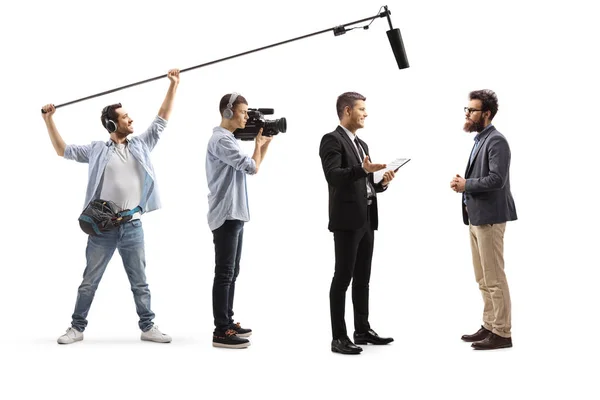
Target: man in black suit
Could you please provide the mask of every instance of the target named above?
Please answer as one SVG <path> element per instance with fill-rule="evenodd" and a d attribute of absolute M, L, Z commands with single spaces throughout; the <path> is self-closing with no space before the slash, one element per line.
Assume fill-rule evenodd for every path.
<path fill-rule="evenodd" d="M 376 192 L 383 192 L 394 177 L 394 171 L 386 171 L 381 182 L 374 183 L 373 173 L 386 168 L 385 164 L 375 164 L 370 161 L 368 146 L 356 136 L 356 131 L 364 126 L 364 120 L 367 116 L 365 105 L 366 97 L 354 92 L 347 92 L 338 97 L 336 106 L 341 125 L 334 131 L 322 137 L 319 153 L 329 190 L 329 230 L 334 233 L 335 253 L 335 271 L 330 290 L 330 308 L 333 338 L 331 348 L 333 352 L 345 354 L 359 354 L 363 349 L 355 345 L 348 337 L 344 318 L 346 292 L 351 280 L 355 330 L 354 339 L 356 344 L 389 344 L 394 339 L 380 337 L 371 329 L 368 319 L 369 284 L 373 249 L 374 233 L 378 225 Z"/>
<path fill-rule="evenodd" d="M 466 119 L 464 127 L 465 132 L 476 132 L 475 142 L 465 174 L 465 178 L 456 175 L 451 182 L 451 189 L 462 194 L 461 203 L 464 224 L 469 225 L 472 255 L 476 279 L 484 301 L 483 324 L 477 333 L 462 336 L 462 341 L 471 342 L 474 349 L 485 350 L 512 347 L 511 330 L 511 304 L 509 290 L 504 269 L 503 242 L 506 223 L 517 219 L 515 206 L 510 189 L 509 173 L 511 154 L 508 143 L 504 136 L 494 128 L 491 122 L 498 110 L 498 98 L 492 90 L 478 90 L 470 93 L 469 107 L 465 107 Z"/>

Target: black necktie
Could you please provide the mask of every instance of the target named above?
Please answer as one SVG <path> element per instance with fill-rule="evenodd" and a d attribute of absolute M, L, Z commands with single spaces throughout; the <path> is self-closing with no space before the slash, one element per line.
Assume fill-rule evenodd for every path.
<path fill-rule="evenodd" d="M 355 138 L 354 141 L 358 149 L 359 154 L 361 161 L 361 166 L 365 157 L 364 153 L 360 144 L 357 138 Z M 375 191 L 368 177 L 367 175 L 367 184 L 371 192 L 366 195 L 368 196 L 373 196 L 375 192 Z"/>
<path fill-rule="evenodd" d="M 362 148 L 356 137 L 354 140 L 354 141 L 358 150 L 360 158 L 361 163 L 361 165 L 363 161 L 365 157 L 365 156 L 363 152 Z"/>

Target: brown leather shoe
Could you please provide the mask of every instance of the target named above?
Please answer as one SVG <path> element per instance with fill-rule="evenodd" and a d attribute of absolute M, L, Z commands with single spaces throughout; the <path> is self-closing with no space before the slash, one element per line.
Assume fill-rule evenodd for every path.
<path fill-rule="evenodd" d="M 481 330 L 480 328 L 476 333 L 469 335 L 462 335 L 461 339 L 466 342 L 475 342 L 483 340 L 487 338 L 492 332 L 481 326 Z"/>
<path fill-rule="evenodd" d="M 508 348 L 512 347 L 512 339 L 509 337 L 505 338 L 493 333 L 491 333 L 483 340 L 472 343 L 472 347 L 476 350 L 491 350 L 495 349 Z"/>

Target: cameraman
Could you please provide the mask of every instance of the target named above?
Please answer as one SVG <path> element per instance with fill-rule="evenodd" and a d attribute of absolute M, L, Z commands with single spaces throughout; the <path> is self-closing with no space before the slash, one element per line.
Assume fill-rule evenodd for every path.
<path fill-rule="evenodd" d="M 266 154 L 272 137 L 262 136 L 262 127 L 255 139 L 255 147 L 252 157 L 243 153 L 233 133 L 237 129 L 245 128 L 248 117 L 248 103 L 244 97 L 235 92 L 223 96 L 218 107 L 222 118 L 220 126 L 214 128 L 207 147 L 206 164 L 207 181 L 210 192 L 208 196 L 209 205 L 208 218 L 209 227 L 213 233 L 213 240 L 215 247 L 215 276 L 213 286 L 213 310 L 215 329 L 213 335 L 213 346 L 228 348 L 246 348 L 251 344 L 247 338 L 252 334 L 252 330 L 241 327 L 240 323 L 233 324 L 233 304 L 236 279 L 239 273 L 244 223 L 250 220 L 247 196 L 246 174 L 256 174 Z"/>

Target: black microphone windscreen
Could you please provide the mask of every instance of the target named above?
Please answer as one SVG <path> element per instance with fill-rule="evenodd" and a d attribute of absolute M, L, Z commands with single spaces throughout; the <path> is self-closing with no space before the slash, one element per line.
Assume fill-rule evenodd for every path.
<path fill-rule="evenodd" d="M 409 64 L 404 47 L 401 35 L 399 29 L 395 28 L 387 31 L 387 35 L 399 68 L 400 69 L 408 68 Z"/>

